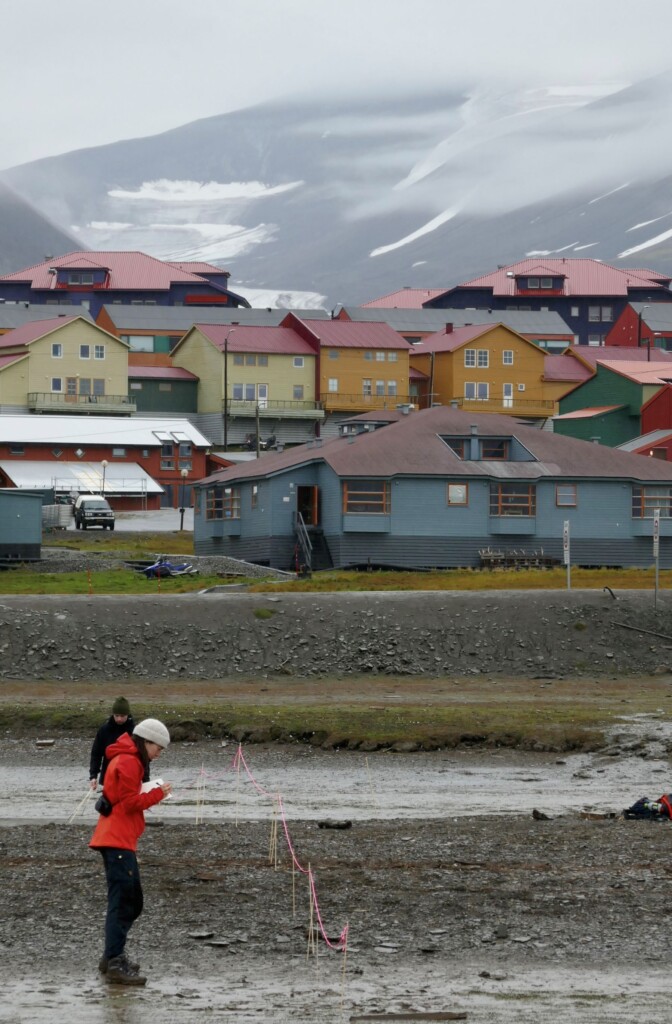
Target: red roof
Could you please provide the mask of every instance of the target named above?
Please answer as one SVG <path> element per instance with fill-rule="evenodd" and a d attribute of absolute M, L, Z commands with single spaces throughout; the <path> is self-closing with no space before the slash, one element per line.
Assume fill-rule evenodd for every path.
<path fill-rule="evenodd" d="M 544 363 L 543 380 L 548 381 L 572 381 L 581 382 L 590 378 L 594 375 L 591 370 L 577 359 L 571 359 L 562 354 L 550 354 L 545 356 Z"/>
<path fill-rule="evenodd" d="M 49 268 L 105 269 L 110 273 L 106 286 L 106 290 L 169 290 L 172 283 L 179 282 L 201 285 L 209 283 L 195 273 L 180 269 L 181 265 L 164 262 L 141 252 L 101 252 L 75 251 L 0 277 L 1 282 L 29 282 L 33 289 L 54 289 L 55 275 L 49 273 Z"/>
<path fill-rule="evenodd" d="M 448 334 L 445 330 L 436 332 L 422 339 L 422 341 L 411 346 L 411 354 L 425 354 L 433 352 L 450 352 L 475 339 L 491 331 L 494 325 L 488 325 L 479 324 L 456 328 Z"/>
<path fill-rule="evenodd" d="M 195 274 L 224 274 L 229 276 L 230 272 L 222 268 L 217 267 L 206 262 L 198 261 L 165 261 L 167 265 L 184 272 Z"/>
<path fill-rule="evenodd" d="M 27 353 L 16 353 L 14 354 L 0 356 L 0 370 L 4 369 L 5 367 L 18 360 L 22 359 L 26 357 Z"/>
<path fill-rule="evenodd" d="M 279 326 L 226 325 L 195 323 L 194 328 L 198 330 L 219 349 L 223 351 L 228 337 L 228 352 L 260 352 L 273 354 L 316 355 L 315 349 L 291 328 Z M 184 338 L 175 349 L 178 350 L 183 343 Z"/>
<path fill-rule="evenodd" d="M 42 337 L 78 319 L 84 319 L 77 316 L 69 316 L 67 317 L 57 317 L 46 320 L 30 321 L 0 336 L 0 347 L 12 347 L 20 345 L 28 345 Z M 96 325 L 87 320 L 88 325 L 95 327 Z"/>
<path fill-rule="evenodd" d="M 521 261 L 460 284 L 457 288 L 492 288 L 494 296 L 508 297 L 517 294 L 516 277 L 528 276 L 563 277 L 562 293 L 566 296 L 627 296 L 630 288 L 640 288 L 645 285 L 652 290 L 668 291 L 670 277 L 643 269 L 625 269 L 617 268 L 593 259 L 542 259 L 536 258 Z M 440 294 L 449 294 L 455 289 L 450 289 Z"/>
<path fill-rule="evenodd" d="M 301 321 L 303 327 L 308 329 L 319 341 L 321 347 L 335 348 L 396 349 L 408 351 L 412 347 L 402 336 L 385 322 L 371 321 L 335 320 L 321 320 Z"/>
<path fill-rule="evenodd" d="M 128 378 L 134 378 L 157 379 L 178 379 L 198 381 L 199 377 L 187 370 L 180 367 L 170 366 L 172 367 L 139 364 L 137 365 L 129 365 L 128 370 Z"/>
<path fill-rule="evenodd" d="M 404 308 L 422 308 L 423 303 L 443 293 L 445 289 L 428 289 L 404 288 L 397 291 L 362 304 L 363 307 Z"/>

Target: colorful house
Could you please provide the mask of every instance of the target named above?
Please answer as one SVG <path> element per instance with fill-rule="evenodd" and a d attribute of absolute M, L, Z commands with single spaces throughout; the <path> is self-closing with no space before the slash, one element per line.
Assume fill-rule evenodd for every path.
<path fill-rule="evenodd" d="M 589 380 L 577 387 L 560 400 L 558 415 L 554 417 L 554 429 L 556 433 L 588 440 L 596 440 L 611 447 L 619 445 L 641 434 L 641 408 L 668 382 L 672 380 L 672 363 L 669 359 L 653 362 L 600 359 L 595 364 L 596 372 Z"/>
<path fill-rule="evenodd" d="M 667 302 L 633 302 L 627 304 L 606 336 L 604 344 L 608 347 L 645 347 L 648 359 L 657 357 L 657 350 L 672 350 L 672 306 Z"/>
<path fill-rule="evenodd" d="M 125 342 L 105 331 L 86 317 L 76 316 L 33 321 L 0 336 L 0 412 L 33 412 L 129 415 L 136 410 L 128 391 L 128 348 Z"/>
<path fill-rule="evenodd" d="M 0 487 L 31 489 L 52 489 L 58 494 L 67 495 L 72 492 L 103 493 L 116 509 L 150 509 L 162 506 L 175 507 L 191 502 L 191 486 L 218 464 L 210 459 L 210 441 L 187 420 L 172 417 L 148 418 L 91 417 L 85 421 L 75 416 L 1 415 L 0 420 Z"/>
<path fill-rule="evenodd" d="M 478 325 L 454 329 L 452 324 L 447 324 L 443 331 L 431 335 L 412 347 L 410 353 L 411 366 L 425 375 L 425 384 L 420 384 L 420 406 L 425 408 L 435 404 L 451 404 L 461 408 L 539 418 L 551 416 L 555 410 L 557 398 L 573 386 L 572 382 L 562 381 L 556 376 L 547 381 L 545 377 L 546 362 L 550 357 L 536 345 L 501 323 L 493 326 Z"/>
<path fill-rule="evenodd" d="M 229 272 L 205 263 L 165 262 L 140 252 L 108 252 L 74 251 L 0 277 L 0 300 L 7 302 L 30 303 L 46 305 L 77 304 L 89 310 L 93 318 L 97 318 L 103 305 L 107 303 L 117 303 L 199 307 L 204 306 L 234 307 L 249 306 L 247 300 L 228 289 Z"/>
<path fill-rule="evenodd" d="M 601 346 L 605 344 L 608 333 L 627 305 L 632 302 L 651 303 L 672 303 L 671 277 L 651 270 L 614 267 L 593 259 L 555 259 L 544 257 L 523 260 L 453 287 L 423 303 L 424 308 L 458 307 L 479 309 L 544 310 L 557 312 L 582 344 Z"/>
<path fill-rule="evenodd" d="M 199 482 L 195 490 L 195 552 L 201 554 L 219 553 L 281 568 L 371 566 L 419 568 L 477 566 L 495 554 L 562 560 L 564 524 L 569 524 L 572 565 L 652 565 L 653 511 L 661 508 L 661 565 L 672 566 L 672 464 L 518 425 L 511 417 L 436 407 L 403 415 L 374 429 L 314 442 L 219 472 Z"/>

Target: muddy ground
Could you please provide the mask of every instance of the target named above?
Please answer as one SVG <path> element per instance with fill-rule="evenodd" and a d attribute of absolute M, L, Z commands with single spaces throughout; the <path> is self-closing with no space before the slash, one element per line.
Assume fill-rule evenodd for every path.
<path fill-rule="evenodd" d="M 131 949 L 150 975 L 146 989 L 111 991 L 97 973 L 105 905 L 101 860 L 87 846 L 95 817 L 88 802 L 72 820 L 86 787 L 86 742 L 59 737 L 51 749 L 8 734 L 0 742 L 0 1021 L 16 1024 L 149 1024 L 206 1021 L 334 1024 L 378 1014 L 466 1013 L 468 1021 L 488 1024 L 583 1022 L 590 1024 L 669 1024 L 671 825 L 580 816 L 598 779 L 611 778 L 613 794 L 602 784 L 594 813 L 615 813 L 642 793 L 671 790 L 664 744 L 635 760 L 624 741 L 609 753 L 563 757 L 502 751 L 383 755 L 290 748 L 250 748 L 249 760 L 259 783 L 273 793 L 291 789 L 287 826 L 299 862 L 312 870 L 325 932 L 333 941 L 349 923 L 348 957 L 317 943 L 317 956 L 307 950 L 311 916 L 306 879 L 292 870 L 283 828 L 277 831 L 278 864 L 268 861 L 274 829 L 272 800 L 261 815 L 229 790 L 221 799 L 221 813 L 198 816 L 200 796 L 193 780 L 208 769 L 208 806 L 236 745 L 175 743 L 154 771 L 177 782 L 176 807 L 150 812 L 140 851 L 147 909 L 132 933 Z M 1 599 L 2 669 L 11 693 L 53 676 L 99 695 L 101 682 L 122 680 L 140 697 L 145 680 L 166 676 L 176 700 L 182 679 L 235 679 L 242 663 L 277 681 L 289 667 L 289 691 L 330 672 L 399 673 L 399 664 L 439 681 L 460 666 L 464 674 L 581 676 L 635 671 L 666 677 L 671 663 L 667 604 L 653 616 L 651 595 L 461 595 L 424 595 L 260 596 L 153 599 Z M 417 813 L 423 770 L 435 796 L 430 811 Z M 536 820 L 521 795 L 532 784 L 545 820 Z M 500 812 L 495 778 L 511 788 L 505 814 Z M 347 830 L 318 827 L 327 818 L 353 821 Z M 464 778 L 470 774 L 480 783 L 472 807 Z M 258 606 L 274 610 L 268 620 L 254 617 Z M 17 803 L 33 812 L 17 818 Z M 348 757 L 358 757 L 358 778 Z M 390 763 L 391 786 L 382 782 Z"/>

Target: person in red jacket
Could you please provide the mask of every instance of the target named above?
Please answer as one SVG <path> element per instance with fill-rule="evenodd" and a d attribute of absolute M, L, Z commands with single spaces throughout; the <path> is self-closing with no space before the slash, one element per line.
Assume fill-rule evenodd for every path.
<path fill-rule="evenodd" d="M 166 725 L 155 719 L 146 719 L 136 725 L 131 736 L 124 734 L 107 748 L 105 753 L 109 762 L 104 781 L 104 795 L 113 807 L 108 816 L 100 815 L 89 846 L 100 851 L 104 862 L 108 891 L 104 953 L 98 967 L 110 983 L 144 985 L 147 978 L 139 973 L 139 965 L 128 960 L 125 947 L 129 930 L 143 910 L 143 894 L 136 854 L 137 843 L 145 828 L 144 811 L 170 795 L 172 787 L 168 782 L 142 792 L 141 784 L 149 763 L 159 757 L 171 740 Z"/>

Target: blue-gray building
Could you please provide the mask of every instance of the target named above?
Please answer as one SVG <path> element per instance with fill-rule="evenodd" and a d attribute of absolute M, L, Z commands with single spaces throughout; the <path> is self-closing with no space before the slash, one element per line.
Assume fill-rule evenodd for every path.
<path fill-rule="evenodd" d="M 571 562 L 578 565 L 652 566 L 654 509 L 660 509 L 660 565 L 672 567 L 672 464 L 521 425 L 507 416 L 462 412 L 447 406 L 408 412 L 384 425 L 369 421 L 368 428 L 324 442 L 316 441 L 218 472 L 195 485 L 195 553 L 218 553 L 284 569 L 356 566 L 435 567 L 478 566 L 487 552 L 543 552 L 544 558 L 562 559 L 564 523 L 569 523 Z"/>
<path fill-rule="evenodd" d="M 42 512 L 43 496 L 38 493 L 23 493 L 14 489 L 0 488 L 0 558 L 5 559 L 30 560 L 38 560 L 41 556 L 42 526 Z"/>

